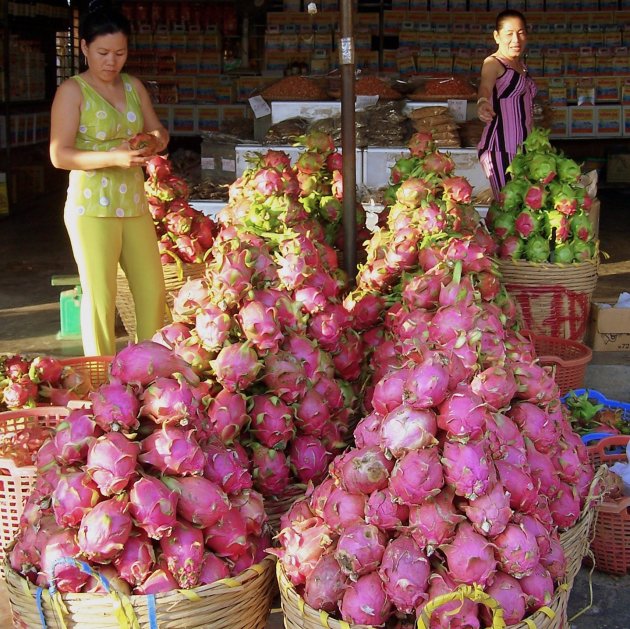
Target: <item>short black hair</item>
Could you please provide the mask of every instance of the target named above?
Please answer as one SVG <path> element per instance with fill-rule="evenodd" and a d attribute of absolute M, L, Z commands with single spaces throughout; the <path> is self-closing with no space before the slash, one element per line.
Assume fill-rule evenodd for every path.
<path fill-rule="evenodd" d="M 495 30 L 500 31 L 505 21 L 512 18 L 520 19 L 525 27 L 527 29 L 527 22 L 524 14 L 517 10 L 513 9 L 508 9 L 503 11 L 502 11 L 497 15 L 495 25 Z"/>
<path fill-rule="evenodd" d="M 111 6 L 108 2 L 92 2 L 89 10 L 81 19 L 79 27 L 79 35 L 88 45 L 99 36 L 119 33 L 123 33 L 128 39 L 131 35 L 131 25 L 128 19 L 119 11 Z"/>

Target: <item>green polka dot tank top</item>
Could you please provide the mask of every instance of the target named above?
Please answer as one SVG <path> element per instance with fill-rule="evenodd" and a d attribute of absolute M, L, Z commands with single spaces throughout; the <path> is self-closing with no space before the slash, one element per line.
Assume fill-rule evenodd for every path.
<path fill-rule="evenodd" d="M 70 214 L 97 217 L 133 217 L 142 215 L 149 210 L 144 189 L 144 174 L 141 167 L 125 168 L 112 167 L 89 171 L 75 170 L 70 172 L 68 193 L 65 212 Z M 119 111 L 105 99 L 80 76 L 71 77 L 80 85 L 83 98 L 78 134 L 74 146 L 79 150 L 106 151 L 114 149 L 135 134 L 142 131 L 144 122 L 139 98 L 127 74 L 121 74 L 126 96 L 126 107 L 124 112 Z"/>

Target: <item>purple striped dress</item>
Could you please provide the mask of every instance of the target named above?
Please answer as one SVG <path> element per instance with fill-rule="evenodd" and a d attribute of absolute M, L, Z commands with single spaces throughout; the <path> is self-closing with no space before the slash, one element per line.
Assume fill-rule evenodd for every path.
<path fill-rule="evenodd" d="M 490 183 L 494 195 L 497 199 L 499 192 L 506 182 L 506 170 L 519 147 L 532 129 L 533 121 L 533 100 L 536 93 L 535 83 L 526 70 L 523 75 L 497 59 L 504 66 L 505 71 L 496 81 L 492 95 L 492 105 L 496 115 L 485 127 L 477 148 L 481 165 Z"/>

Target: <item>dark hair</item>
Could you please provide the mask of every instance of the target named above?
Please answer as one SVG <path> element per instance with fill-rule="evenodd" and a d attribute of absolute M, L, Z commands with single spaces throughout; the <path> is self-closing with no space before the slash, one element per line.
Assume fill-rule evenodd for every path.
<path fill-rule="evenodd" d="M 98 37 L 104 35 L 123 33 L 128 39 L 131 35 L 131 25 L 128 19 L 120 12 L 111 6 L 111 3 L 103 0 L 91 0 L 88 11 L 81 19 L 79 29 L 80 39 L 83 39 L 88 45 Z"/>
<path fill-rule="evenodd" d="M 527 22 L 524 14 L 517 10 L 513 9 L 508 9 L 503 11 L 502 11 L 497 15 L 495 25 L 495 30 L 500 31 L 502 27 L 504 22 L 508 19 L 516 18 L 521 20 L 525 28 L 527 28 Z"/>

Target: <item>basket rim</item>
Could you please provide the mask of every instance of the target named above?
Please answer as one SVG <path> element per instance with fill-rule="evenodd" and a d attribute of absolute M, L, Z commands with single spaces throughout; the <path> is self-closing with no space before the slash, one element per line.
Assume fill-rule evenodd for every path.
<path fill-rule="evenodd" d="M 558 356 L 552 352 L 542 353 L 536 357 L 541 361 L 553 362 L 565 367 L 574 367 L 581 366 L 588 363 L 592 358 L 593 353 L 592 349 L 580 341 L 558 337 L 538 334 L 525 330 L 521 330 L 521 333 L 528 335 L 535 347 L 537 340 L 544 341 L 548 341 L 549 344 L 570 347 L 580 351 L 583 355 L 572 358 L 565 358 Z"/>
<path fill-rule="evenodd" d="M 218 580 L 211 584 L 198 586 L 184 591 L 196 594 L 205 594 L 211 591 L 230 593 L 236 587 L 242 586 L 263 575 L 267 570 L 272 569 L 277 559 L 271 555 L 267 555 L 262 561 L 247 568 L 236 576 Z M 40 588 L 14 570 L 6 558 L 2 567 L 7 581 L 9 577 L 22 581 L 22 586 L 27 585 L 31 595 L 35 596 Z M 183 600 L 190 600 L 186 595 L 181 593 L 180 588 L 174 590 L 147 595 L 141 594 L 134 594 L 126 595 L 131 601 L 141 603 L 150 596 L 155 597 L 156 601 L 178 595 Z M 100 597 L 99 593 L 77 592 L 64 592 L 60 594 L 64 600 L 75 601 L 87 600 L 96 596 Z M 10 546 L 5 549 L 10 550 Z"/>

